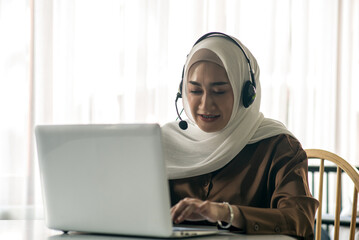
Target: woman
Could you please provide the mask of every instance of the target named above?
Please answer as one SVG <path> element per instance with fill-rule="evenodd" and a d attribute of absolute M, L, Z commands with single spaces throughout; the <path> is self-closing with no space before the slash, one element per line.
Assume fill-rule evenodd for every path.
<path fill-rule="evenodd" d="M 175 121 L 162 127 L 167 159 L 167 167 L 170 183 L 172 207 L 171 212 L 174 223 L 181 223 L 185 221 L 204 221 L 218 223 L 219 227 L 251 234 L 285 234 L 309 239 L 313 238 L 313 229 L 315 214 L 318 203 L 311 195 L 308 185 L 307 174 L 307 157 L 298 140 L 279 122 L 266 118 L 259 112 L 261 92 L 259 80 L 259 68 L 255 59 L 248 49 L 236 39 L 222 33 L 211 33 L 198 40 L 189 54 L 183 72 L 182 93 L 184 110 L 189 120 L 188 129 L 182 130 Z M 249 103 L 242 97 L 249 93 Z M 243 92 L 243 87 L 249 84 L 250 88 Z"/>

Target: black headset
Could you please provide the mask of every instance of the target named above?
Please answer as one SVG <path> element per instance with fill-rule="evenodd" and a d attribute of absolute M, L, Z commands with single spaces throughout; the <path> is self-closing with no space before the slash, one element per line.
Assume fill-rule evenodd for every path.
<path fill-rule="evenodd" d="M 256 97 L 256 88 L 255 77 L 253 69 L 250 60 L 248 56 L 241 45 L 240 46 L 239 42 L 232 37 L 226 34 L 219 32 L 209 32 L 198 39 L 193 46 L 193 47 L 203 40 L 210 37 L 221 37 L 227 39 L 232 42 L 240 48 L 246 59 L 248 64 L 250 80 L 245 81 L 242 92 L 242 101 L 245 108 L 248 108 L 254 101 Z M 182 92 L 184 73 L 185 67 L 184 65 L 182 72 L 182 76 L 177 95 L 176 96 L 175 104 L 178 117 L 181 121 L 180 122 L 180 128 L 184 130 L 187 129 L 187 122 L 183 121 L 181 118 L 179 112 L 178 114 L 177 102 L 179 98 L 182 98 Z"/>

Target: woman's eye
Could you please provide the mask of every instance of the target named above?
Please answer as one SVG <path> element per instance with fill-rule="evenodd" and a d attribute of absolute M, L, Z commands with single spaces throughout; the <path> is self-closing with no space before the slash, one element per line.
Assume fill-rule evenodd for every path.
<path fill-rule="evenodd" d="M 225 94 L 227 92 L 223 91 L 214 91 L 214 94 L 221 95 Z"/>
<path fill-rule="evenodd" d="M 190 90 L 190 93 L 195 94 L 199 94 L 203 92 L 200 90 Z"/>

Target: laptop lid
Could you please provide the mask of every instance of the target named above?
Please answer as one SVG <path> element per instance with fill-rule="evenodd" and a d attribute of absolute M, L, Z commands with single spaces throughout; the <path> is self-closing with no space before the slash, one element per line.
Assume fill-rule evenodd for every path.
<path fill-rule="evenodd" d="M 66 231 L 80 231 L 101 233 L 166 237 L 172 234 L 172 223 L 170 215 L 170 199 L 164 159 L 162 155 L 161 130 L 159 124 L 116 124 L 114 125 L 42 125 L 36 126 L 35 130 L 42 188 L 45 211 L 45 220 L 49 228 Z"/>

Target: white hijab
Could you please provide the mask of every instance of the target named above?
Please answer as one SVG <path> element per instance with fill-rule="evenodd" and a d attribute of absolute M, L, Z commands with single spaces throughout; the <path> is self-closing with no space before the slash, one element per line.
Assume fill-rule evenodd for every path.
<path fill-rule="evenodd" d="M 167 165 L 167 171 L 169 179 L 176 179 L 196 176 L 212 172 L 223 167 L 228 163 L 248 144 L 254 143 L 267 138 L 281 134 L 288 134 L 293 136 L 281 122 L 266 118 L 259 112 L 261 97 L 261 89 L 259 79 L 259 68 L 256 60 L 248 49 L 237 40 L 241 45 L 249 58 L 253 69 L 255 73 L 256 89 L 257 95 L 255 100 L 249 108 L 245 108 L 242 103 L 241 97 L 242 87 L 247 79 L 249 81 L 249 71 L 247 61 L 242 51 L 232 42 L 224 37 L 208 37 L 194 46 L 188 56 L 185 66 L 182 93 L 184 110 L 188 118 L 188 129 L 184 130 L 180 129 L 177 122 L 172 122 L 168 123 L 162 127 L 165 157 Z M 215 62 L 225 68 L 234 93 L 234 103 L 231 117 L 225 128 L 217 132 L 209 133 L 202 131 L 196 124 L 191 113 L 187 99 L 187 79 L 189 68 L 196 62 L 201 61 L 196 53 L 201 49 L 211 50 L 220 60 Z M 212 61 L 205 58 L 202 61 Z"/>

